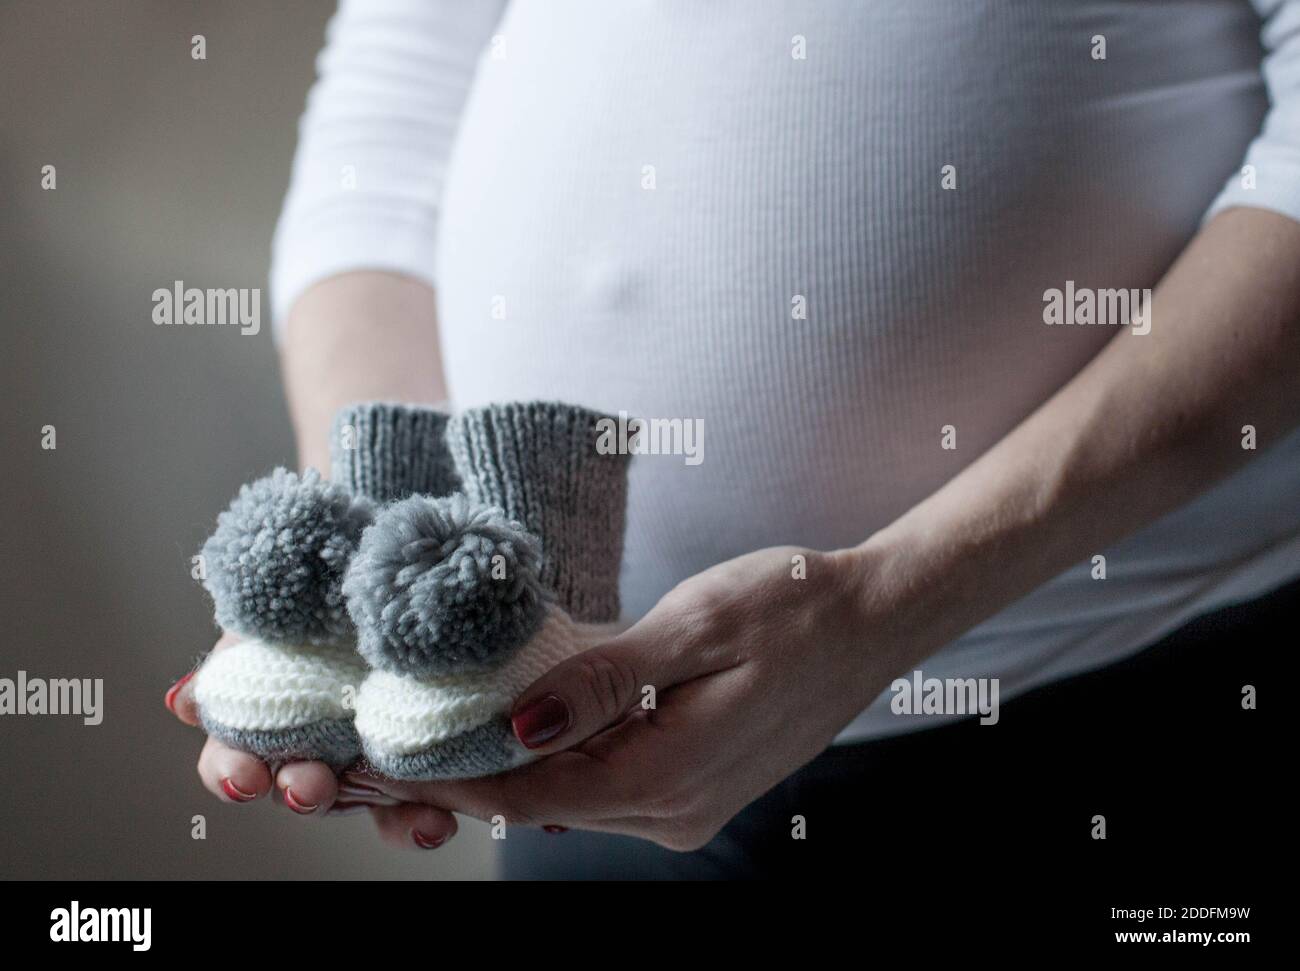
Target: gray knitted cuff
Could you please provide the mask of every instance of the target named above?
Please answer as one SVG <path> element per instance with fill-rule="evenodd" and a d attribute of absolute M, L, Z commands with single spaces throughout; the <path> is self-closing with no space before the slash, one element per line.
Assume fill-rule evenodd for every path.
<path fill-rule="evenodd" d="M 205 732 L 232 748 L 251 753 L 268 762 L 309 761 L 323 761 L 337 772 L 345 768 L 363 752 L 352 718 L 327 720 L 301 727 L 278 730 L 248 731 L 232 729 L 206 717 L 201 717 Z"/>
<path fill-rule="evenodd" d="M 558 403 L 536 402 L 493 405 L 473 409 L 453 417 L 447 428 L 447 442 L 467 494 L 476 502 L 498 506 L 543 540 L 542 582 L 575 620 L 597 623 L 619 619 L 618 582 L 622 556 L 627 496 L 627 454 L 597 452 L 597 420 L 614 418 L 584 408 Z"/>
<path fill-rule="evenodd" d="M 444 496 L 460 488 L 454 465 L 445 445 L 444 432 L 449 416 L 444 412 L 428 406 L 384 403 L 365 403 L 344 407 L 336 415 L 331 436 L 332 480 L 357 494 L 385 503 L 415 494 Z"/>

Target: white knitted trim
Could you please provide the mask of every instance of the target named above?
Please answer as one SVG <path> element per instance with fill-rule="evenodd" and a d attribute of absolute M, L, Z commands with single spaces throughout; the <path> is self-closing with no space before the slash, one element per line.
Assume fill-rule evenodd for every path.
<path fill-rule="evenodd" d="M 346 706 L 348 685 L 357 690 L 368 668 L 353 646 L 283 646 L 250 639 L 211 654 L 195 677 L 195 698 L 205 718 L 237 731 L 261 731 L 294 728 L 325 720 L 351 717 L 352 711 Z"/>
<path fill-rule="evenodd" d="M 496 670 L 420 680 L 380 670 L 372 670 L 357 695 L 356 727 L 368 750 L 386 757 L 413 755 L 449 738 L 473 730 L 510 711 L 516 698 L 538 678 L 565 659 L 606 641 L 626 628 L 620 623 L 587 624 L 574 622 L 561 608 L 551 605 L 538 633 Z"/>

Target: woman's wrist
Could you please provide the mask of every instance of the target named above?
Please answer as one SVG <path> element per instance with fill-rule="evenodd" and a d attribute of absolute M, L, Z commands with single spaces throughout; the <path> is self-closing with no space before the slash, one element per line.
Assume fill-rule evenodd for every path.
<path fill-rule="evenodd" d="M 894 550 L 881 543 L 868 541 L 853 547 L 812 554 L 809 559 L 808 582 L 817 586 L 813 599 L 805 608 L 779 623 L 790 633 L 806 629 L 810 618 L 814 621 L 806 643 L 834 671 L 830 683 L 845 694 L 833 700 L 822 698 L 839 712 L 845 723 L 868 706 L 897 677 L 911 670 L 921 655 L 923 639 L 909 618 L 916 611 L 909 599 L 916 594 L 904 584 L 902 550 Z"/>
<path fill-rule="evenodd" d="M 853 606 L 856 650 L 870 652 L 875 672 L 886 674 L 885 684 L 909 671 L 988 615 L 988 596 L 981 590 L 979 565 L 962 556 L 959 544 L 939 543 L 926 531 L 912 529 L 902 520 L 874 534 L 860 544 L 828 554 L 838 574 L 838 585 Z"/>
<path fill-rule="evenodd" d="M 294 303 L 284 329 L 282 365 L 290 414 L 295 428 L 300 468 L 314 467 L 324 475 L 330 470 L 329 434 L 336 412 L 343 406 L 365 401 L 438 402 L 447 398 L 438 345 L 434 293 L 426 284 L 408 277 L 376 271 L 353 271 L 320 281 L 303 292 Z"/>

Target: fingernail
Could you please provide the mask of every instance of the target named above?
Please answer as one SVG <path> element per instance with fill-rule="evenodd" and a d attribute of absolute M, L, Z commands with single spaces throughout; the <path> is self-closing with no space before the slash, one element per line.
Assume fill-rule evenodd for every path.
<path fill-rule="evenodd" d="M 326 812 L 326 816 L 342 816 L 353 815 L 367 811 L 369 807 L 364 804 L 351 802 L 336 801 Z"/>
<path fill-rule="evenodd" d="M 313 813 L 319 806 L 315 804 L 309 805 L 301 802 L 296 798 L 290 788 L 285 787 L 282 791 L 286 805 L 295 812 L 300 814 L 307 815 Z"/>
<path fill-rule="evenodd" d="M 375 794 L 382 794 L 381 790 L 368 785 L 348 780 L 339 784 L 339 791 L 354 795 Z"/>
<path fill-rule="evenodd" d="M 169 711 L 176 715 L 175 700 L 180 691 L 184 686 L 193 676 L 195 672 L 190 672 L 182 677 L 172 686 L 168 690 L 165 695 L 164 702 Z"/>
<path fill-rule="evenodd" d="M 512 716 L 512 724 L 515 734 L 523 745 L 528 748 L 536 748 L 557 737 L 569 727 L 571 718 L 568 706 L 562 699 L 553 694 L 548 694 L 524 707 Z"/>
<path fill-rule="evenodd" d="M 223 791 L 228 797 L 234 801 L 242 803 L 251 801 L 256 798 L 256 793 L 245 792 L 241 790 L 228 778 L 221 779 L 221 787 Z"/>
<path fill-rule="evenodd" d="M 413 830 L 411 835 L 413 840 L 418 847 L 425 849 L 435 849 L 443 844 L 447 839 L 446 835 L 435 837 L 425 834 L 417 830 Z"/>
<path fill-rule="evenodd" d="M 563 833 L 568 831 L 568 827 L 557 825 L 546 825 L 542 827 L 546 833 Z"/>

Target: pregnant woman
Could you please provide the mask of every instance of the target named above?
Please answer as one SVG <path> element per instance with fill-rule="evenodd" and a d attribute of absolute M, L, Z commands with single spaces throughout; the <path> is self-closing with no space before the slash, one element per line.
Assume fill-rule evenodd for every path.
<path fill-rule="evenodd" d="M 648 418 L 680 419 L 699 431 L 696 454 L 640 455 L 633 462 L 621 590 L 629 631 L 546 674 L 517 700 L 512 725 L 542 760 L 499 777 L 405 785 L 301 763 L 274 768 L 209 740 L 198 771 L 221 798 L 247 802 L 276 790 L 299 813 L 370 809 L 386 838 L 409 847 L 435 847 L 455 833 L 454 813 L 506 820 L 508 876 L 749 876 L 853 866 L 916 846 L 990 855 L 1087 845 L 1102 832 L 1143 852 L 1187 849 L 1213 812 L 1246 814 L 1203 760 L 1235 776 L 1262 770 L 1252 701 L 1279 622 L 1296 622 L 1300 549 L 1300 3 L 1281 0 L 1029 0 L 614 2 L 607 0 L 345 0 L 328 31 L 276 240 L 271 284 L 301 465 L 326 467 L 329 418 L 339 405 L 363 399 L 449 402 L 455 407 L 548 398 Z M 983 718 L 913 690 L 931 680 L 971 687 Z M 181 718 L 195 717 L 187 685 L 170 698 Z M 1228 854 L 1250 837 L 1235 831 L 1212 844 Z"/>

